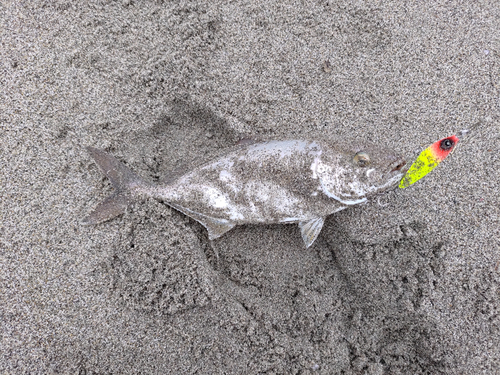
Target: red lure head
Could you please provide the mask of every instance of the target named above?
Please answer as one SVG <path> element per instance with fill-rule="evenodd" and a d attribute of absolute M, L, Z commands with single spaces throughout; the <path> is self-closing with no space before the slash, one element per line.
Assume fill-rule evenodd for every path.
<path fill-rule="evenodd" d="M 448 155 L 454 148 L 457 144 L 459 140 L 455 135 L 449 137 L 441 139 L 430 146 L 431 151 L 433 156 L 440 162 L 445 159 Z"/>

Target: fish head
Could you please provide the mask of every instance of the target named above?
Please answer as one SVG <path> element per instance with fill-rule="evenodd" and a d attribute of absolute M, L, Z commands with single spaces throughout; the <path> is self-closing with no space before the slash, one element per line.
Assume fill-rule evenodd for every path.
<path fill-rule="evenodd" d="M 364 144 L 356 147 L 347 147 L 332 149 L 322 153 L 313 166 L 313 173 L 320 181 L 320 189 L 328 196 L 346 205 L 352 205 L 365 202 L 371 196 L 387 190 L 396 187 L 406 171 L 406 162 L 404 158 L 391 150 L 368 144 Z"/>

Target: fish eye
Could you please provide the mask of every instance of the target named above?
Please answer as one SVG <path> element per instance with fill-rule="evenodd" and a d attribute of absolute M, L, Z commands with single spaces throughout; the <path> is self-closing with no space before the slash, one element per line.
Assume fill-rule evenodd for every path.
<path fill-rule="evenodd" d="M 357 165 L 361 167 L 365 167 L 369 165 L 370 163 L 370 159 L 369 155 L 365 152 L 362 151 L 357 153 L 356 154 L 353 159 L 354 163 Z"/>

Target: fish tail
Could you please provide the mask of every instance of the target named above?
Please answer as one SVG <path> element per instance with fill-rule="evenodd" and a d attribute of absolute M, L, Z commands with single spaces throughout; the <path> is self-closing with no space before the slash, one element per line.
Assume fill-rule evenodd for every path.
<path fill-rule="evenodd" d="M 111 219 L 125 212 L 129 204 L 132 202 L 135 195 L 134 192 L 137 188 L 146 184 L 142 179 L 121 162 L 111 155 L 99 149 L 91 147 L 86 147 L 87 151 L 97 164 L 104 175 L 109 179 L 116 191 L 102 202 L 86 217 L 80 223 L 84 225 L 91 225 L 100 223 Z"/>

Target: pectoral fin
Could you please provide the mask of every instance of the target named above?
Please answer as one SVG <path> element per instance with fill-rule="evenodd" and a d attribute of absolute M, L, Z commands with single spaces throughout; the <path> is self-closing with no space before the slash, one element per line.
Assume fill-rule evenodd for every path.
<path fill-rule="evenodd" d="M 324 218 L 320 217 L 306 221 L 302 221 L 298 224 L 300 229 L 303 240 L 307 248 L 311 246 L 318 236 L 321 231 L 322 227 L 324 223 Z"/>
<path fill-rule="evenodd" d="M 198 213 L 178 205 L 169 203 L 168 204 L 172 207 L 188 216 L 202 224 L 208 231 L 209 239 L 212 240 L 220 237 L 235 226 L 235 224 L 225 219 L 215 218 Z"/>

